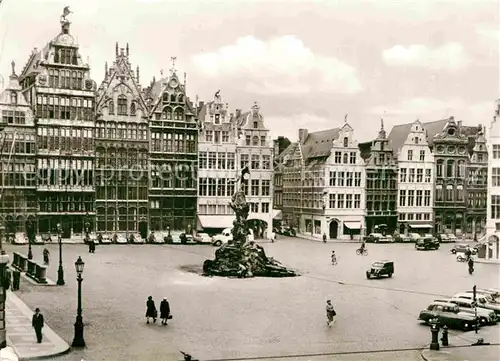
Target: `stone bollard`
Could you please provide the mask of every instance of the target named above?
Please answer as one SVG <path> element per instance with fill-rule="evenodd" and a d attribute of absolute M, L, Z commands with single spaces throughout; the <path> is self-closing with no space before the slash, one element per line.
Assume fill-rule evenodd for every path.
<path fill-rule="evenodd" d="M 27 272 L 27 258 L 19 254 L 19 269 L 23 272 Z"/>
<path fill-rule="evenodd" d="M 447 346 L 449 345 L 448 334 L 448 328 L 445 324 L 445 326 L 443 326 L 442 339 L 441 337 L 442 345 L 443 346 Z"/>
<path fill-rule="evenodd" d="M 20 286 L 20 272 L 17 270 L 13 270 L 13 275 L 12 290 L 14 291 L 19 290 Z"/>
<path fill-rule="evenodd" d="M 35 263 L 33 261 L 29 260 L 27 260 L 27 274 L 32 277 L 34 277 L 36 273 L 35 269 L 36 267 Z"/>
<path fill-rule="evenodd" d="M 47 283 L 46 276 L 46 267 L 38 264 L 36 264 L 35 267 L 35 278 L 38 283 Z"/>
<path fill-rule="evenodd" d="M 436 318 L 430 320 L 431 330 L 431 334 L 432 338 L 430 346 L 430 350 L 438 350 L 440 349 L 439 340 L 439 320 Z"/>
<path fill-rule="evenodd" d="M 20 262 L 19 255 L 15 252 L 14 251 L 13 256 L 12 264 L 15 268 L 19 268 Z"/>

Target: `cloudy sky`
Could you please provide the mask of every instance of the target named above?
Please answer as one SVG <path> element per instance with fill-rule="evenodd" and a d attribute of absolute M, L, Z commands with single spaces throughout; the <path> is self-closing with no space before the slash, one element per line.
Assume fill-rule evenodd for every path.
<path fill-rule="evenodd" d="M 360 140 L 365 141 L 375 137 L 383 115 L 387 130 L 393 125 L 415 120 L 430 121 L 453 115 L 467 124 L 487 124 L 492 118 L 495 99 L 499 98 L 500 0 L 310 0 L 306 1 L 224 0 L 3 0 L 0 5 L 0 72 L 6 77 L 10 72 L 10 61 L 15 60 L 20 71 L 33 47 L 41 47 L 57 35 L 60 29 L 59 18 L 66 4 L 73 10 L 71 32 L 78 40 L 83 58 L 88 58 L 92 68 L 92 76 L 99 84 L 102 79 L 105 61 L 113 61 L 116 40 L 123 46 L 129 42 L 132 64 L 141 66 L 141 83 L 146 86 L 154 75 L 158 79 L 162 70 L 167 74 L 171 65 L 170 58 L 176 55 L 178 72 L 187 72 L 188 95 L 193 99 L 210 100 L 218 89 L 232 108 L 249 109 L 256 100 L 259 104 L 273 136 L 284 135 L 296 140 L 298 127 L 306 127 L 311 131 L 335 127 L 342 124 L 346 113 Z"/>

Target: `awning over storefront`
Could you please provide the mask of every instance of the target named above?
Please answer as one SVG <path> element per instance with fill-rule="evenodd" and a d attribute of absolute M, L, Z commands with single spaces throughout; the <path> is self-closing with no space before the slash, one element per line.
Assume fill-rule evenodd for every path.
<path fill-rule="evenodd" d="M 352 230 L 356 230 L 361 229 L 361 221 L 356 222 L 350 221 L 344 221 L 343 224 L 348 228 Z"/>
<path fill-rule="evenodd" d="M 282 220 L 282 211 L 277 209 L 273 209 L 272 211 L 273 219 L 280 220 Z"/>
<path fill-rule="evenodd" d="M 198 228 L 228 228 L 232 227 L 235 216 L 233 215 L 198 215 Z"/>
<path fill-rule="evenodd" d="M 409 224 L 409 227 L 413 229 L 426 228 L 433 228 L 433 226 L 428 224 Z"/>

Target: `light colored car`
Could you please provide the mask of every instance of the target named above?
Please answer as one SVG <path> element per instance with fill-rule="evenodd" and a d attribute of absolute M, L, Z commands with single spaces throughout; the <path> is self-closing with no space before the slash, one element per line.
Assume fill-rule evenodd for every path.
<path fill-rule="evenodd" d="M 42 237 L 41 235 L 36 235 L 34 240 L 33 243 L 34 244 L 41 245 L 45 244 L 45 242 Z"/>
<path fill-rule="evenodd" d="M 455 235 L 451 234 L 448 234 L 448 242 L 454 242 L 458 241 L 458 239 Z"/>
<path fill-rule="evenodd" d="M 441 233 L 443 234 L 439 234 L 440 242 L 443 243 L 447 243 L 451 242 L 451 241 L 448 234 Z"/>
<path fill-rule="evenodd" d="M 197 236 L 198 242 L 202 243 L 203 244 L 211 244 L 212 242 L 212 237 L 206 233 L 198 233 Z"/>
<path fill-rule="evenodd" d="M 384 236 L 380 233 L 370 233 L 366 238 L 366 242 L 373 243 L 381 243 L 385 241 Z"/>
<path fill-rule="evenodd" d="M 488 295 L 481 294 L 477 294 L 476 301 L 477 299 L 477 306 L 491 310 L 493 310 L 498 316 L 500 313 L 500 304 L 495 303 L 493 302 L 489 302 L 493 299 Z M 473 300 L 473 296 L 472 292 L 470 293 L 464 292 L 462 293 L 458 293 L 453 296 L 453 298 L 458 298 L 458 299 L 462 298 L 466 299 Z"/>
<path fill-rule="evenodd" d="M 477 307 L 477 315 L 479 318 L 479 320 L 482 325 L 495 324 L 497 323 L 497 316 L 494 311 L 479 307 Z M 452 299 L 444 301 L 445 302 L 453 303 L 459 306 L 459 310 L 463 312 L 467 312 L 475 315 L 476 309 L 472 300 L 461 298 L 452 298 Z M 438 299 L 434 301 L 439 301 Z"/>
<path fill-rule="evenodd" d="M 16 232 L 12 241 L 13 244 L 20 245 L 28 244 L 28 239 L 25 234 L 21 232 Z"/>
<path fill-rule="evenodd" d="M 488 302 L 493 303 L 498 303 L 496 300 L 498 296 L 498 294 L 492 291 L 485 290 L 481 289 L 476 289 L 476 294 L 484 296 Z M 473 291 L 465 291 L 465 293 L 468 293 L 473 294 Z"/>
<path fill-rule="evenodd" d="M 409 238 L 409 242 L 413 242 L 414 243 L 420 239 L 421 238 L 423 238 L 417 233 L 409 233 L 407 238 Z"/>
<path fill-rule="evenodd" d="M 112 244 L 112 238 L 110 234 L 103 234 L 101 239 L 100 242 L 102 244 Z"/>
<path fill-rule="evenodd" d="M 137 244 L 142 244 L 146 243 L 146 240 L 142 238 L 140 233 L 135 232 L 130 234 L 129 235 L 129 242 L 132 241 L 132 243 Z"/>
<path fill-rule="evenodd" d="M 157 244 L 164 244 L 165 242 L 165 235 L 161 232 L 154 231 L 149 235 L 148 239 L 148 243 Z"/>
<path fill-rule="evenodd" d="M 233 239 L 232 230 L 231 228 L 227 228 L 222 231 L 222 233 L 214 235 L 212 238 L 212 245 L 215 246 L 220 246 L 223 244 L 227 243 Z"/>
<path fill-rule="evenodd" d="M 128 242 L 127 238 L 125 234 L 119 233 L 121 234 L 115 234 L 114 239 L 114 243 L 119 244 L 127 244 Z"/>

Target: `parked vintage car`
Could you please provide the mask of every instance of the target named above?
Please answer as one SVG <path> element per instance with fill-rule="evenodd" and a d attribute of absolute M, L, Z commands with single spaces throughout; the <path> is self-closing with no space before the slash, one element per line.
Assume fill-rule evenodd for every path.
<path fill-rule="evenodd" d="M 292 227 L 283 226 L 276 229 L 275 233 L 286 236 L 292 237 L 296 237 L 296 232 L 294 228 Z"/>
<path fill-rule="evenodd" d="M 451 242 L 451 240 L 448 235 L 449 234 L 447 234 L 442 233 L 437 235 L 438 240 L 442 243 L 447 243 Z"/>
<path fill-rule="evenodd" d="M 99 238 L 97 238 L 100 244 L 112 244 L 112 236 L 109 234 L 103 234 L 97 237 Z"/>
<path fill-rule="evenodd" d="M 205 233 L 197 233 L 196 237 L 195 238 L 199 243 L 204 244 L 211 244 L 212 242 L 212 238 L 209 234 Z"/>
<path fill-rule="evenodd" d="M 127 244 L 128 242 L 128 241 L 125 234 L 120 233 L 113 235 L 113 243 L 120 244 Z"/>
<path fill-rule="evenodd" d="M 16 232 L 12 240 L 12 244 L 21 245 L 28 244 L 28 239 L 25 234 L 21 232 Z"/>
<path fill-rule="evenodd" d="M 472 255 L 476 255 L 477 253 L 477 248 L 468 244 L 463 244 L 463 243 L 461 244 L 455 244 L 451 250 L 451 253 L 455 254 L 458 253 L 464 253 L 466 252 L 468 248 L 470 248 L 472 252 Z"/>
<path fill-rule="evenodd" d="M 385 241 L 385 236 L 384 236 L 380 233 L 370 233 L 369 235 L 365 237 L 365 241 L 369 243 L 381 243 Z"/>
<path fill-rule="evenodd" d="M 366 276 L 368 279 L 375 278 L 380 278 L 383 276 L 393 277 L 392 276 L 394 272 L 394 263 L 393 261 L 383 260 L 379 260 L 381 261 L 377 261 L 373 262 L 370 269 L 366 271 Z"/>
<path fill-rule="evenodd" d="M 453 234 L 448 234 L 448 242 L 455 242 L 459 239 Z"/>
<path fill-rule="evenodd" d="M 407 238 L 408 240 L 408 242 L 416 243 L 418 240 L 422 238 L 422 236 L 420 234 L 416 233 L 409 233 Z"/>
<path fill-rule="evenodd" d="M 147 242 L 153 244 L 164 244 L 165 242 L 165 237 L 162 232 L 153 231 L 149 236 Z"/>
<path fill-rule="evenodd" d="M 219 234 L 214 235 L 212 238 L 212 245 L 217 247 L 228 242 L 228 241 L 232 240 L 233 237 L 231 228 L 226 228 Z"/>
<path fill-rule="evenodd" d="M 494 311 L 497 315 L 500 315 L 500 304 L 493 302 L 491 297 L 487 295 L 481 294 L 477 294 L 476 299 L 478 307 L 480 307 Z M 462 298 L 470 300 L 473 300 L 473 293 L 464 292 L 462 293 L 458 293 L 453 296 L 453 298 L 458 298 L 458 299 Z"/>
<path fill-rule="evenodd" d="M 128 242 L 134 244 L 144 244 L 147 242 L 142 238 L 140 233 L 135 232 L 133 233 L 129 233 L 128 238 Z"/>
<path fill-rule="evenodd" d="M 497 316 L 495 312 L 481 307 L 477 307 L 477 314 L 479 321 L 482 325 L 489 325 L 497 323 Z M 476 309 L 472 300 L 461 298 L 454 298 L 447 300 L 434 300 L 439 301 L 452 303 L 458 305 L 460 311 L 475 314 Z"/>
<path fill-rule="evenodd" d="M 451 303 L 435 301 L 430 304 L 426 309 L 420 312 L 418 319 L 428 324 L 431 319 L 437 318 L 442 326 L 446 325 L 448 328 L 459 329 L 466 331 L 472 330 L 477 323 L 479 327 L 478 319 L 476 319 L 475 315 L 465 312 L 461 312 L 458 305 Z"/>
<path fill-rule="evenodd" d="M 33 244 L 37 245 L 41 245 L 45 244 L 45 242 L 42 237 L 41 235 L 36 235 L 33 241 Z"/>
<path fill-rule="evenodd" d="M 438 240 L 436 238 L 432 237 L 427 237 L 425 238 L 421 238 L 416 241 L 415 245 L 415 249 L 418 250 L 438 250 L 440 245 Z"/>

